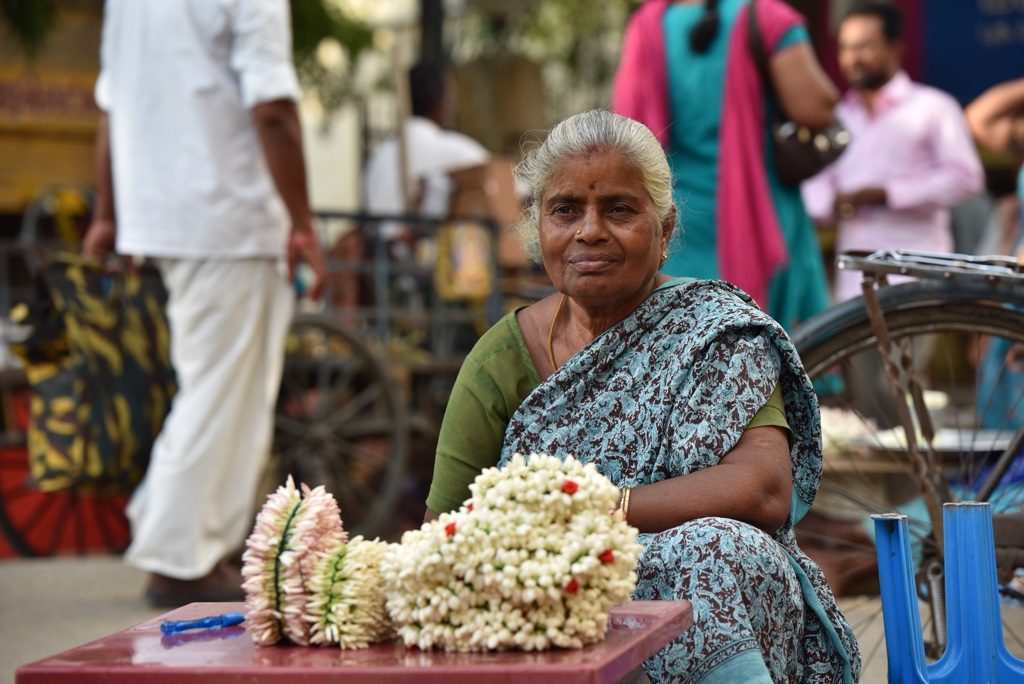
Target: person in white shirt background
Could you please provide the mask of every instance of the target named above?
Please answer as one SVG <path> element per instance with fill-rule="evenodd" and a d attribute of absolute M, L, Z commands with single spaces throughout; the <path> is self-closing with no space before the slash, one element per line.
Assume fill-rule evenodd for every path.
<path fill-rule="evenodd" d="M 274 408 L 282 371 L 285 337 L 294 307 L 293 271 L 298 262 L 308 263 L 314 276 L 306 294 L 318 297 L 326 269 L 309 206 L 300 127 L 295 103 L 300 93 L 292 61 L 288 0 L 106 0 L 96 101 L 103 113 L 97 143 L 97 206 L 82 248 L 86 256 L 103 257 L 112 252 L 155 260 L 169 295 L 167 307 L 172 360 L 180 387 L 154 447 L 146 475 L 127 508 L 133 538 L 125 557 L 129 563 L 150 573 L 144 597 L 155 606 L 175 606 L 195 602 L 244 599 L 237 554 L 253 525 L 258 484 L 270 449 Z"/>
<path fill-rule="evenodd" d="M 368 161 L 364 176 L 364 209 L 368 214 L 385 216 L 416 215 L 440 219 L 448 214 L 454 184 L 448 173 L 454 170 L 484 164 L 490 157 L 488 150 L 468 136 L 449 129 L 453 122 L 454 108 L 453 91 L 448 74 L 443 67 L 423 61 L 414 66 L 408 73 L 412 116 L 405 122 L 404 135 L 407 186 L 403 186 L 400 169 L 402 163 L 399 136 L 389 137 L 375 149 Z M 406 206 L 406 187 L 411 200 L 410 206 Z"/>

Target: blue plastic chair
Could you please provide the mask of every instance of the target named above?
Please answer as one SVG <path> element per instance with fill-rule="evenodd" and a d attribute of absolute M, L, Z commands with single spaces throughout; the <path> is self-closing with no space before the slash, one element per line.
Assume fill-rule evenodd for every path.
<path fill-rule="evenodd" d="M 918 607 L 907 517 L 899 514 L 874 515 L 879 573 L 888 664 L 889 682 L 902 684 L 977 683 L 1024 683 L 1024 663 L 1007 651 L 1003 639 L 995 561 L 991 506 L 985 502 L 945 503 L 943 512 L 945 539 L 945 586 L 948 638 L 946 650 L 937 663 L 926 663 Z"/>

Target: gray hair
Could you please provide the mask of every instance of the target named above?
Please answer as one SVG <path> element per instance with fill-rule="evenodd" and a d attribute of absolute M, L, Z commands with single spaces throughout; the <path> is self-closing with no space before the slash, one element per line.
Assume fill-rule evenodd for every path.
<path fill-rule="evenodd" d="M 534 261 L 540 261 L 539 235 L 539 222 L 541 201 L 555 168 L 563 159 L 594 150 L 619 152 L 641 174 L 644 186 L 652 200 L 660 226 L 670 219 L 674 206 L 672 191 L 672 174 L 664 151 L 653 133 L 644 125 L 632 119 L 604 110 L 591 110 L 567 118 L 554 127 L 543 142 L 532 147 L 514 170 L 517 185 L 529 191 L 529 197 L 516 229 L 523 247 Z"/>

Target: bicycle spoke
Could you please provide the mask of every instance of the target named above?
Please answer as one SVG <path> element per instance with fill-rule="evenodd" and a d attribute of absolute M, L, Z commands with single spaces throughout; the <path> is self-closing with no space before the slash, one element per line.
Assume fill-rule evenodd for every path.
<path fill-rule="evenodd" d="M 336 455 L 334 460 L 339 467 L 344 466 L 346 475 L 365 473 L 368 468 L 378 472 L 385 471 L 390 454 L 380 454 L 364 448 L 353 442 L 338 438 L 329 441 L 331 451 Z"/>
<path fill-rule="evenodd" d="M 334 432 L 337 437 L 349 440 L 367 437 L 384 436 L 391 435 L 397 428 L 397 424 L 392 418 L 380 418 L 362 419 L 339 426 Z"/>
<path fill-rule="evenodd" d="M 383 389 L 380 384 L 372 384 L 364 389 L 330 416 L 325 422 L 329 429 L 334 430 L 343 423 L 352 419 L 381 396 Z"/>
<path fill-rule="evenodd" d="M 1021 636 L 1008 622 L 1005 617 L 1002 617 L 1001 622 L 1003 629 L 1004 635 L 1008 635 L 1018 648 L 1024 651 L 1024 640 Z"/>
<path fill-rule="evenodd" d="M 873 606 L 871 612 L 856 623 L 851 626 L 857 634 L 866 630 L 864 629 L 879 620 L 883 620 L 883 609 L 881 600 L 876 598 L 872 600 Z"/>
<path fill-rule="evenodd" d="M 301 437 L 307 435 L 309 431 L 309 424 L 283 415 L 279 413 L 274 417 L 274 425 L 276 429 L 283 431 L 295 436 Z"/>
<path fill-rule="evenodd" d="M 885 641 L 884 632 L 881 632 L 876 638 L 866 656 L 864 654 L 863 644 L 861 647 L 862 649 L 862 661 L 865 663 L 869 663 L 874 661 L 882 647 L 885 645 Z M 882 618 L 880 612 L 877 619 L 881 620 Z"/>
<path fill-rule="evenodd" d="M 307 389 L 307 383 L 298 375 L 298 364 L 296 359 L 286 359 L 283 368 L 281 386 L 281 395 L 286 398 L 297 399 L 305 396 Z"/>

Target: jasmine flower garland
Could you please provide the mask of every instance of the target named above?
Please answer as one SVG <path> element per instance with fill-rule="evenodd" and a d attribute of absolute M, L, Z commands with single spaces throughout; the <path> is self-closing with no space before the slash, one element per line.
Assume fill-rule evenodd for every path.
<path fill-rule="evenodd" d="M 629 600 L 636 583 L 636 565 L 642 547 L 636 543 L 637 530 L 626 523 L 616 508 L 620 492 L 591 463 L 585 466 L 570 456 L 563 461 L 553 456 L 532 454 L 528 459 L 517 453 L 505 467 L 485 469 L 471 486 L 472 498 L 462 507 L 403 535 L 401 544 L 388 550 L 380 566 L 388 594 L 387 608 L 406 646 L 462 651 L 505 650 L 543 650 L 553 647 L 576 648 L 602 640 L 607 630 L 608 610 Z"/>
<path fill-rule="evenodd" d="M 346 544 L 339 543 L 333 548 L 320 553 L 310 582 L 311 594 L 307 603 L 307 619 L 312 625 L 310 644 L 337 644 L 344 648 L 365 648 L 371 643 L 393 637 L 394 630 L 386 610 L 383 582 L 380 572 L 380 563 L 388 548 L 389 544 L 376 540 L 369 541 L 359 535 Z"/>

